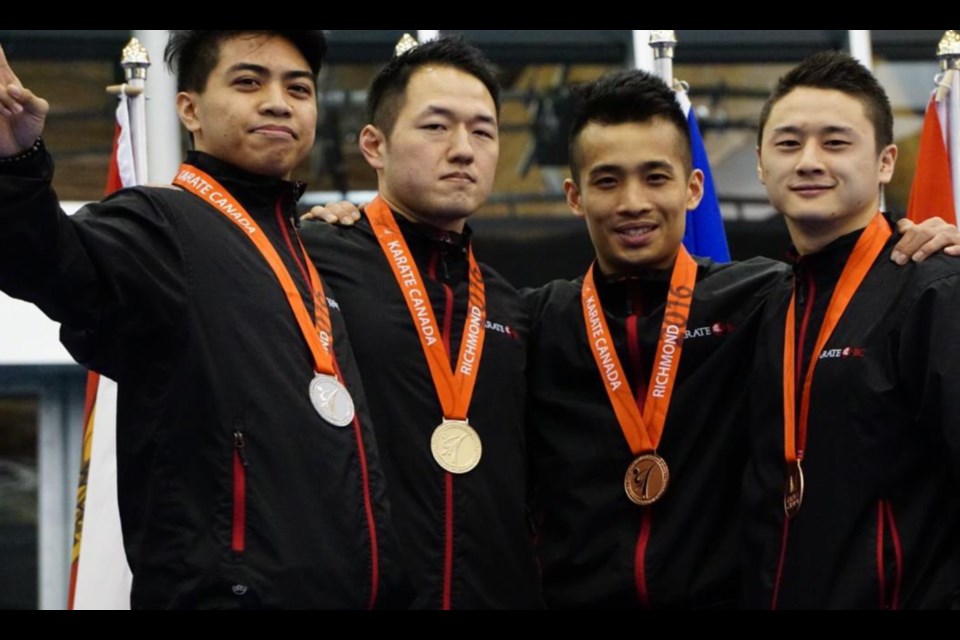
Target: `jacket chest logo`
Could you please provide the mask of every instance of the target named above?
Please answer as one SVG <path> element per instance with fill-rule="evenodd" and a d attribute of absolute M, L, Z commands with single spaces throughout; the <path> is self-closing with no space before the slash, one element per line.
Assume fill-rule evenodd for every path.
<path fill-rule="evenodd" d="M 736 329 L 735 325 L 725 322 L 716 322 L 709 325 L 695 328 L 687 329 L 685 333 L 685 340 L 690 340 L 709 337 L 723 337 L 730 334 Z"/>
<path fill-rule="evenodd" d="M 819 356 L 819 360 L 838 360 L 854 358 L 861 359 L 866 357 L 866 349 L 861 347 L 845 347 L 841 348 L 824 349 Z"/>
<path fill-rule="evenodd" d="M 487 320 L 485 324 L 485 329 L 488 331 L 492 331 L 506 336 L 513 339 L 517 339 L 517 336 L 515 332 L 510 326 L 505 324 Z"/>

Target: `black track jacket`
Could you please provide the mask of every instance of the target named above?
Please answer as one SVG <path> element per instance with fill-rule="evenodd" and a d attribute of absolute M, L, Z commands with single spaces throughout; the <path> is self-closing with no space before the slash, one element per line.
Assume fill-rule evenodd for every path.
<path fill-rule="evenodd" d="M 143 188 L 124 190 L 70 218 L 61 213 L 51 182 L 54 165 L 44 150 L 23 159 L 0 163 L 0 289 L 34 303 L 63 325 L 62 340 L 77 361 L 118 381 L 118 489 L 125 548 L 133 573 L 132 605 L 136 608 L 260 607 L 333 608 L 399 604 L 394 586 L 402 577 L 373 430 L 343 324 L 332 302 L 336 355 L 358 407 L 359 422 L 340 430 L 326 423 L 313 410 L 306 391 L 313 375 L 313 361 L 276 277 L 244 233 L 199 198 L 175 189 Z M 245 172 L 196 152 L 187 160 L 222 182 L 249 211 L 277 249 L 312 313 L 309 290 L 279 228 L 290 225 L 302 186 Z"/>
<path fill-rule="evenodd" d="M 697 282 L 675 389 L 658 452 L 670 467 L 670 483 L 663 498 L 653 506 L 642 508 L 630 502 L 624 491 L 624 475 L 633 457 L 611 405 L 588 342 L 581 299 L 582 279 L 555 282 L 529 294 L 535 309 L 530 352 L 530 446 L 544 588 L 548 606 L 559 608 L 676 608 L 733 607 L 738 589 L 737 560 L 739 488 L 747 453 L 744 411 L 750 362 L 762 304 L 771 284 L 781 279 L 786 266 L 762 259 L 724 266 L 698 259 Z M 662 322 L 670 272 L 651 272 L 640 278 L 608 282 L 597 273 L 597 287 L 616 350 L 633 389 L 649 377 Z M 626 323 L 633 310 L 638 310 L 639 364 L 628 353 Z"/>
<path fill-rule="evenodd" d="M 365 216 L 354 227 L 336 227 L 315 222 L 303 228 L 304 242 L 347 320 L 359 368 L 366 387 L 391 494 L 394 518 L 417 590 L 417 608 L 530 608 L 542 606 L 527 512 L 524 420 L 528 315 L 519 294 L 496 272 L 482 264 L 487 306 L 486 338 L 468 420 L 482 440 L 483 452 L 479 466 L 465 475 L 451 476 L 436 464 L 430 450 L 431 435 L 444 417 L 420 342 L 402 292 Z M 444 233 L 396 218 L 420 272 L 437 322 L 449 341 L 452 362 L 458 357 L 467 307 L 468 283 L 466 250 L 471 236 Z"/>
<path fill-rule="evenodd" d="M 831 294 L 861 231 L 839 239 L 820 252 L 802 258 L 767 307 L 754 378 L 751 461 L 743 484 L 746 504 L 745 580 L 748 606 L 759 608 L 941 608 L 957 607 L 960 584 L 960 408 L 960 260 L 937 255 L 922 263 L 899 267 L 888 258 L 897 238 L 892 238 L 877 259 L 821 353 L 811 354 Z M 806 492 L 799 515 L 786 525 L 783 502 L 786 473 L 783 442 L 782 375 L 784 325 L 795 276 L 797 287 L 797 353 L 805 373 L 813 356 L 817 358 L 803 466 Z"/>

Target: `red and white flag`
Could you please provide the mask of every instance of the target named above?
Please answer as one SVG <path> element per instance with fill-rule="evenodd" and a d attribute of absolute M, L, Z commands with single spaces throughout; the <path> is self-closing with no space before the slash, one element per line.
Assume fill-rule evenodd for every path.
<path fill-rule="evenodd" d="M 949 148 L 949 99 L 938 100 L 934 94 L 928 105 L 921 135 L 916 170 L 907 210 L 907 217 L 914 222 L 920 222 L 934 216 L 938 216 L 950 223 L 956 223 L 956 217 Z"/>
<path fill-rule="evenodd" d="M 84 418 L 83 455 L 78 489 L 68 609 L 76 610 L 129 609 L 132 574 L 125 556 L 119 513 L 117 491 L 116 433 L 117 383 L 90 371 L 88 379 Z M 106 190 L 106 194 L 139 184 L 134 158 L 133 139 L 130 127 L 129 98 L 121 93 L 117 114 L 117 127 Z"/>

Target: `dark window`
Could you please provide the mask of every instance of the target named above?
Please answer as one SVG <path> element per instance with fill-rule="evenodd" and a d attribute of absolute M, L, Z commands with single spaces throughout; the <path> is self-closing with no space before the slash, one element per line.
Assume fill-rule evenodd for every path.
<path fill-rule="evenodd" d="M 0 568 L 0 609 L 36 609 L 38 605 L 38 463 L 37 449 L 38 415 L 38 398 L 29 396 L 0 396 Z"/>

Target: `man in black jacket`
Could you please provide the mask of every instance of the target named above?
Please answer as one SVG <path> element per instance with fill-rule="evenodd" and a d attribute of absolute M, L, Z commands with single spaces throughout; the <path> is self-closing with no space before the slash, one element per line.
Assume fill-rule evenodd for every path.
<path fill-rule="evenodd" d="M 366 404 L 341 317 L 303 253 L 292 221 L 303 186 L 289 181 L 292 171 L 311 149 L 316 129 L 316 76 L 327 46 L 320 31 L 177 31 L 167 47 L 167 58 L 178 74 L 177 110 L 196 146 L 175 180 L 181 190 L 142 188 L 126 190 L 69 218 L 61 212 L 51 185 L 53 163 L 40 138 L 49 104 L 23 87 L 0 51 L 0 287 L 12 295 L 33 302 L 63 325 L 62 340 L 79 362 L 118 380 L 118 488 L 125 549 L 133 574 L 133 607 L 364 607 L 404 604 L 384 480 Z"/>
<path fill-rule="evenodd" d="M 750 466 L 744 480 L 746 511 L 745 581 L 748 606 L 779 608 L 956 608 L 960 591 L 960 503 L 956 498 L 960 468 L 960 344 L 955 335 L 960 309 L 960 263 L 940 256 L 899 269 L 890 263 L 893 247 L 890 222 L 879 212 L 881 187 L 892 178 L 897 155 L 889 99 L 870 71 L 843 53 L 816 54 L 782 78 L 762 111 L 758 152 L 761 178 L 775 207 L 784 215 L 797 255 L 796 266 L 768 303 L 755 367 Z"/>
<path fill-rule="evenodd" d="M 360 135 L 360 147 L 368 163 L 377 171 L 379 195 L 354 227 L 335 227 L 317 224 L 304 227 L 304 240 L 339 303 L 349 325 L 360 371 L 367 388 L 398 530 L 417 592 L 416 607 L 445 609 L 538 607 L 540 600 L 532 542 L 525 505 L 524 417 L 527 316 L 521 297 L 499 274 L 474 259 L 467 219 L 483 204 L 493 185 L 499 149 L 499 85 L 489 64 L 476 49 L 457 39 L 443 38 L 398 55 L 378 73 L 368 93 L 368 124 Z"/>
<path fill-rule="evenodd" d="M 598 257 L 588 276 L 572 281 L 558 281 L 531 293 L 534 311 L 530 352 L 530 445 L 544 589 L 549 607 L 679 608 L 729 607 L 735 604 L 738 589 L 736 507 L 746 448 L 742 417 L 749 363 L 763 297 L 785 266 L 761 259 L 727 266 L 690 256 L 682 249 L 686 212 L 697 207 L 703 192 L 703 172 L 693 169 L 687 121 L 671 89 L 657 78 L 641 71 L 613 73 L 581 88 L 571 138 L 571 178 L 565 185 L 570 209 L 585 220 Z"/>

